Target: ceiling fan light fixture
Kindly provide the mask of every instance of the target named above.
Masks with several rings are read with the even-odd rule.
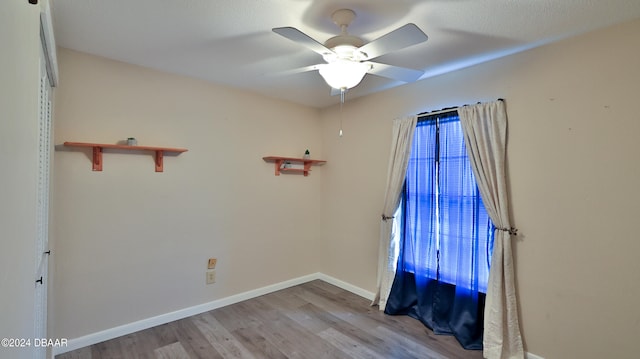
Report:
[[[356,15],[354,11],[349,9],[341,9],[334,12],[331,17],[335,24],[340,27],[341,33],[327,40],[324,45],[301,31],[293,27],[285,27],[273,28],[274,32],[288,39],[304,46],[322,56],[326,64],[319,64],[289,71],[284,73],[294,73],[318,70],[320,74],[328,85],[344,94],[345,91],[358,85],[362,80],[366,73],[405,82],[415,81],[423,75],[424,71],[404,68],[371,61],[383,55],[421,43],[428,39],[427,35],[414,24],[409,23],[394,30],[372,41],[366,43],[360,38],[348,34],[347,29]]]
[[[341,59],[334,61],[319,68],[319,72],[327,84],[333,88],[340,90],[341,89],[349,89],[358,85],[370,68],[368,64],[359,62]]]

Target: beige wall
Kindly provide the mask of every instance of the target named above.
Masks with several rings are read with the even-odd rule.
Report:
[[[59,50],[60,80],[57,96],[55,144],[67,141],[111,143],[133,136],[139,144],[188,148],[188,152],[175,157],[165,156],[163,173],[155,173],[151,154],[104,153],[102,172],[92,172],[89,151],[57,151],[54,190],[56,249],[57,255],[55,293],[56,337],[74,338],[320,271],[320,260],[316,255],[319,243],[322,167],[315,168],[310,176],[286,175],[275,177],[273,165],[262,160],[267,155],[301,156],[308,147],[314,156],[322,157],[321,126],[317,110],[273,100],[251,94],[67,50]],[[205,272],[208,257],[218,257],[217,283],[205,286]]]
[[[341,139],[337,136],[340,115],[337,107],[323,112],[324,149],[328,161],[323,184],[323,243],[327,260],[322,269],[325,273],[369,290],[375,290],[375,280],[380,209],[382,205],[390,142],[391,120],[395,117],[464,104],[505,98],[509,119],[508,163],[514,223],[521,232],[514,245],[523,334],[527,351],[548,358],[637,358],[637,336],[640,331],[640,276],[638,216],[640,212],[640,136],[640,113],[636,106],[640,92],[640,21],[635,21],[498,60],[349,102],[343,108],[345,136]]]
[[[34,302],[36,215],[36,203],[38,147],[38,102],[39,80],[39,7],[30,5],[25,1],[1,1],[0,6],[0,43],[2,47],[0,58],[0,338],[32,338],[34,334]],[[0,358],[31,358],[33,353],[29,350],[0,347]]]

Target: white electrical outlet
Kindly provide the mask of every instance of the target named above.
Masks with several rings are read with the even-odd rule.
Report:
[[[215,270],[211,270],[206,272],[206,284],[211,284],[215,283],[216,279],[216,274]]]

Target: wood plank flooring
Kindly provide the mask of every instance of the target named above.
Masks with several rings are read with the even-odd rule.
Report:
[[[389,316],[370,306],[368,300],[320,280],[310,282],[173,322],[59,355],[55,359],[204,359],[227,358],[254,359],[266,358],[319,359],[327,358],[382,359],[424,358],[433,359],[465,359],[482,358],[482,352],[463,350],[452,336],[437,336],[415,319],[405,316]]]

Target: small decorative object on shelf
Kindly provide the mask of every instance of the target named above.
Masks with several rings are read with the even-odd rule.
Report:
[[[313,165],[321,165],[327,162],[323,160],[317,160],[301,158],[296,158],[276,156],[267,156],[262,159],[267,162],[274,162],[275,171],[275,175],[278,176],[282,173],[300,173],[304,175],[304,176],[308,176],[309,171],[311,171],[310,167]],[[292,166],[292,164],[297,164],[295,163],[303,165],[301,168]]]
[[[126,139],[128,140],[126,141],[128,146],[135,146],[137,145],[137,141],[134,137],[130,137]]]
[[[308,149],[307,149],[304,154],[303,157],[303,159],[310,159],[310,153]]]

